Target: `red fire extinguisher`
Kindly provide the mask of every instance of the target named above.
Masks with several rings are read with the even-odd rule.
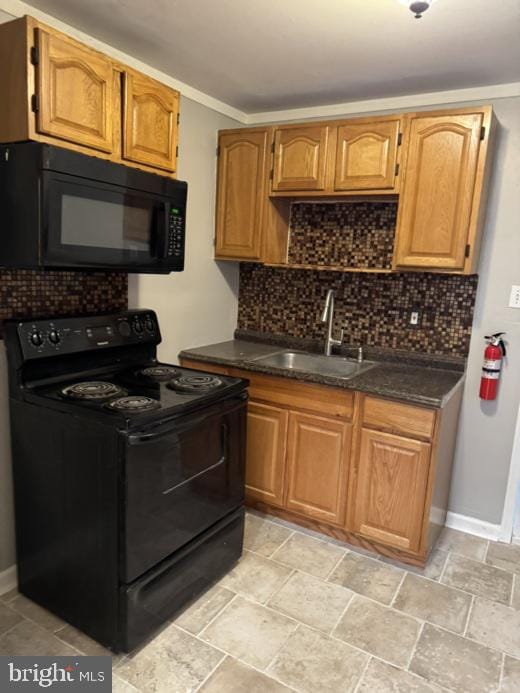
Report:
[[[498,383],[500,375],[502,360],[506,355],[506,348],[504,342],[501,337],[505,332],[500,332],[489,336],[484,336],[488,342],[484,354],[484,360],[483,364],[480,388],[480,398],[484,400],[495,400],[497,393]]]

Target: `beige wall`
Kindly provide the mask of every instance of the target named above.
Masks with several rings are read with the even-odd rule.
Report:
[[[131,307],[151,308],[157,311],[164,343],[159,347],[159,356],[163,361],[176,362],[178,353],[182,348],[200,345],[232,338],[237,319],[238,263],[214,262],[213,257],[217,129],[239,127],[239,123],[186,98],[182,97],[179,152],[179,178],[188,181],[188,197],[185,272],[166,275],[146,275],[130,276],[129,285],[130,290],[129,303]]]

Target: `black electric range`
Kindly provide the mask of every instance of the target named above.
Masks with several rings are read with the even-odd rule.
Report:
[[[5,338],[8,355],[19,591],[115,651],[133,649],[230,569],[242,551],[247,385],[246,380],[196,371],[158,362],[155,351],[162,338],[155,313],[148,310],[102,316],[7,322]]]

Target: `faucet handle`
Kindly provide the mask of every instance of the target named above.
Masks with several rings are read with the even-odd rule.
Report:
[[[340,332],[340,336],[339,339],[332,339],[330,340],[333,345],[337,346],[341,346],[343,342],[344,334],[344,328],[341,328]]]

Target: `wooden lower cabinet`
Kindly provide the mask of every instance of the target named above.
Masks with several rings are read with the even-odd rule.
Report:
[[[258,500],[277,506],[283,507],[286,445],[288,424],[288,412],[283,409],[250,400],[248,406],[247,426],[246,481],[246,493],[249,500]]]
[[[285,507],[299,513],[335,524],[342,524],[344,520],[346,501],[346,493],[351,444],[351,424],[338,420],[296,412],[289,412],[289,425],[287,467],[287,493]]]
[[[415,552],[419,551],[423,526],[430,463],[431,445],[427,443],[377,431],[361,429],[361,441],[356,468],[357,472],[357,482],[351,497],[353,522],[352,530],[362,536],[398,549]]]
[[[458,387],[442,409],[434,409],[342,389],[230,368],[182,359],[182,365],[208,371],[215,370],[250,380],[246,467],[246,502],[260,510],[397,560],[423,566],[444,525],[447,512],[462,387]]]

